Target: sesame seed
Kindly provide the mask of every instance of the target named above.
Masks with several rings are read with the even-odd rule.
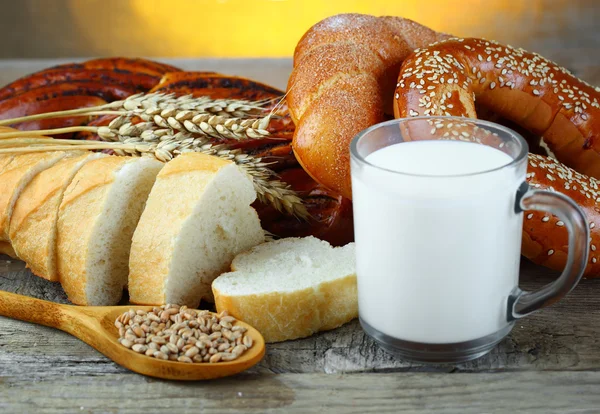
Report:
[[[564,226],[564,222],[562,221],[558,221],[557,220],[556,225],[560,227]]]
[[[547,222],[551,219],[547,216],[544,216],[542,219],[542,222]]]
[[[596,264],[595,263],[597,262],[597,260],[594,256],[592,259],[592,263]]]
[[[490,87],[490,89],[494,89],[495,85],[496,86],[495,82],[491,82]]]
[[[591,250],[594,251],[596,251],[596,246],[592,244],[591,246]]]
[[[527,215],[527,219],[529,220],[532,219],[533,215],[532,213],[531,213]]]
[[[593,223],[590,223],[589,228],[592,229],[595,227],[595,223],[591,222]]]
[[[396,93],[395,95],[395,99],[399,99],[399,93]]]
[[[534,95],[539,96],[540,94],[540,92],[538,90],[534,89],[533,92]]]
[[[548,250],[547,255],[550,256],[554,254],[554,250],[553,249],[549,249],[551,250]]]

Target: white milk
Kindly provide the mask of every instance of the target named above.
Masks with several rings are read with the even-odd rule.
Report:
[[[525,173],[512,166],[495,171],[489,171],[509,164],[513,158],[498,150],[484,145],[457,141],[417,141],[392,145],[370,154],[365,160],[373,165],[406,174],[399,174],[353,163],[353,194],[360,317],[367,323],[384,334],[403,340],[428,343],[451,343],[477,339],[496,332],[507,326],[507,297],[517,287],[523,214],[514,213],[516,192]],[[466,175],[483,171],[488,171],[482,174]]]

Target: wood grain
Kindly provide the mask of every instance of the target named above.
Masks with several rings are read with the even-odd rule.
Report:
[[[600,402],[600,372],[533,372],[486,374],[366,374],[344,375],[309,374],[245,374],[208,383],[185,384],[153,380],[130,374],[109,374],[99,377],[89,374],[74,376],[67,372],[36,380],[26,375],[5,377],[0,388],[0,408],[9,406],[12,412],[61,413],[65,412],[138,414],[143,413],[273,413],[343,412],[347,413],[412,413],[435,412],[469,414],[518,412],[535,413],[596,413]]]

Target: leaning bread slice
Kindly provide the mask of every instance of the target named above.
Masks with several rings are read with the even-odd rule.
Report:
[[[132,236],[154,181],[163,164],[153,159],[143,158],[111,156],[90,161],[79,170],[65,191],[59,208],[56,240],[58,277],[71,302],[80,305],[114,305],[122,298],[123,289],[127,282],[128,262]]]
[[[257,213],[250,205],[257,198],[251,179],[232,162],[199,153],[185,153],[169,162],[158,176],[133,238],[130,260],[129,292],[131,302],[156,305],[170,303],[196,307],[202,299],[212,301],[211,284],[215,277],[227,269],[236,254],[264,241],[264,235]]]
[[[236,257],[232,264],[232,272],[221,275],[212,284],[217,312],[227,311],[233,316],[253,326],[259,330],[267,342],[276,342],[309,336],[319,331],[336,328],[358,316],[357,291],[355,269],[355,250],[354,243],[334,248],[329,243],[312,237],[302,238],[289,238],[262,244]]]
[[[10,239],[17,256],[26,263],[33,273],[48,280],[57,281],[58,277],[56,267],[56,227],[58,216],[58,210],[65,190],[72,180],[74,176],[84,164],[92,160],[107,156],[107,154],[83,152],[74,152],[72,156],[66,157],[51,167],[38,174],[23,190],[14,207],[10,225]]]
[[[0,254],[7,255],[13,258],[17,258],[16,252],[14,250],[11,243],[6,241],[0,241]],[[0,175],[5,167],[9,164],[15,156],[15,154],[0,154]],[[0,127],[0,132],[5,132],[12,131],[12,128]]]
[[[6,165],[0,174],[0,241],[10,242],[9,235],[9,226],[14,206],[22,191],[37,174],[46,169],[51,167],[64,157],[70,154],[70,152],[54,151],[51,152],[23,154],[14,156],[10,162]]]

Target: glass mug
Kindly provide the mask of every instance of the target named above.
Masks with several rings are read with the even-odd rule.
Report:
[[[356,248],[359,318],[363,329],[385,349],[409,360],[434,363],[458,363],[477,358],[487,353],[510,332],[516,320],[560,299],[573,289],[580,280],[587,262],[589,231],[584,213],[570,198],[554,192],[531,190],[525,182],[528,146],[520,135],[502,126],[479,120],[445,117],[417,117],[380,123],[359,133],[351,142],[351,170]],[[556,215],[564,222],[569,234],[567,264],[561,276],[554,282],[535,292],[524,292],[518,288],[523,210],[542,210]]]

